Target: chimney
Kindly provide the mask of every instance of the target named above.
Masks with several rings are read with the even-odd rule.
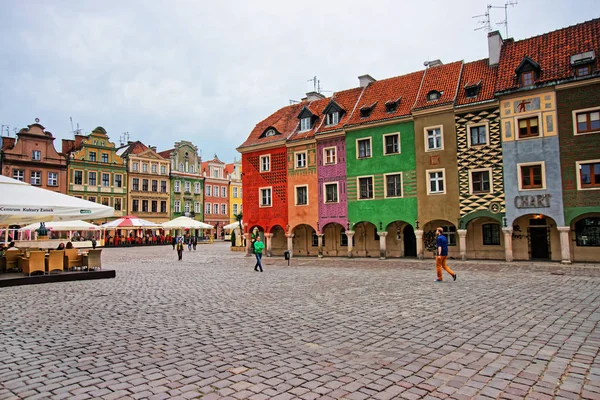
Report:
[[[156,146],[149,146],[149,148],[155,152],[156,152],[157,149]]]
[[[74,140],[68,139],[62,139],[62,154],[69,154],[75,146],[74,143],[75,143]]]
[[[306,93],[307,99],[308,101],[312,101],[316,100],[323,99],[326,97],[320,93],[313,91],[311,92]]]
[[[503,43],[503,40],[501,36],[499,31],[488,32],[488,44],[489,62],[489,66],[493,66],[498,64]]]
[[[443,65],[443,61],[442,63],[440,59],[436,59],[431,61],[427,61],[423,64],[428,68],[435,67]]]
[[[366,74],[358,77],[359,81],[359,86],[361,87],[365,87],[369,85],[371,83],[376,81],[374,78],[367,74]]]
[[[12,137],[3,136],[2,139],[2,144],[1,148],[4,149],[11,149],[13,148],[15,144],[16,138]]]

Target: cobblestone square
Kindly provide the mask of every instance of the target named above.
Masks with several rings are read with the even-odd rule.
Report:
[[[600,267],[592,265],[562,266],[558,264],[533,265],[467,261],[448,263],[459,274],[456,283],[446,274],[444,283],[436,283],[433,261],[324,258],[293,258],[290,268],[282,258],[264,258],[265,273],[253,272],[254,259],[229,250],[226,243],[199,246],[197,252],[186,252],[181,263],[170,246],[104,249],[103,266],[117,270],[117,279],[36,285],[0,289],[0,398],[139,399],[318,399],[445,399],[497,398],[512,399],[600,399],[600,272]]]

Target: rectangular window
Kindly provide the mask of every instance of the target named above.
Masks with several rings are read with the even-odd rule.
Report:
[[[339,120],[339,112],[335,111],[336,112],[328,113],[326,117],[327,121],[326,120],[326,125],[334,125],[338,124]]]
[[[325,189],[325,203],[337,203],[338,201],[338,184],[337,182],[335,183],[328,183],[324,185]]]
[[[309,117],[305,118],[302,118],[301,120],[301,124],[300,131],[306,131],[311,129],[311,118]]]
[[[161,201],[161,205],[160,210],[161,213],[166,213],[167,211],[167,202],[165,201]]]
[[[30,184],[33,185],[37,186],[41,185],[41,172],[37,171],[34,171],[30,173]]]
[[[142,163],[142,172],[147,173],[148,169],[148,164],[146,163]]]
[[[297,169],[306,168],[307,164],[307,153],[305,152],[301,152],[299,153],[295,153],[295,168]]]
[[[139,200],[135,199],[133,200],[132,201],[132,212],[138,212],[139,210]]]
[[[359,183],[359,199],[372,199],[374,198],[373,187],[373,178],[371,177],[363,177],[358,179]]]
[[[114,186],[118,188],[121,188],[122,186],[122,175],[120,174],[115,174],[114,177]]]
[[[58,186],[58,173],[54,172],[48,172],[47,179],[48,177],[48,181],[47,185],[50,186]]]
[[[166,166],[162,165],[160,168],[160,174],[164,175],[165,173],[166,175]]]
[[[471,171],[471,183],[472,193],[491,193],[490,177],[490,173],[488,169],[484,171]]]
[[[208,196],[212,196],[211,193],[212,186],[208,185],[206,186],[205,187],[205,195]]]
[[[215,204],[217,203],[213,204],[213,214],[219,214],[219,204]]]
[[[195,184],[194,182],[194,193],[196,194],[200,194],[200,183],[196,182]]]
[[[225,204],[221,204],[221,213],[222,215],[226,215],[227,213],[227,205]]]
[[[538,118],[536,115],[535,117],[520,119],[518,120],[519,138],[539,137],[539,123]]]
[[[96,152],[94,152],[90,151],[89,154],[89,161],[94,162],[96,162]]]
[[[135,161],[132,165],[132,170],[135,172],[137,172],[139,168],[139,164],[136,162]]]
[[[234,198],[238,198],[238,189],[237,187],[233,187],[232,192],[233,199]]]
[[[577,77],[581,77],[590,75],[591,73],[591,69],[589,64],[587,65],[579,66],[575,68],[575,74]]]
[[[232,210],[233,214],[238,214],[238,204],[233,204],[232,206]]]
[[[324,151],[324,162],[326,165],[330,165],[338,163],[337,162],[336,154],[336,150],[335,146],[330,148],[325,148]]]
[[[165,180],[161,181],[161,193],[166,193],[167,191],[167,181],[163,181]]]
[[[96,197],[94,196],[88,196],[87,200],[91,202],[95,202],[94,203],[96,202]]]
[[[110,204],[109,205],[110,201],[110,198],[106,197],[102,197],[101,200],[101,204],[105,206],[109,206]]]
[[[135,191],[139,191],[139,178],[133,178],[132,183],[132,190]]]
[[[186,194],[190,194],[191,192],[191,183],[187,181],[185,181],[184,184],[185,192]]]
[[[215,185],[213,187],[213,197],[219,197],[220,193],[219,186]]]
[[[580,176],[580,188],[600,188],[600,161],[596,162],[578,163]]]
[[[211,203],[206,203],[205,206],[205,212],[206,214],[210,214],[211,212]]]
[[[24,170],[20,170],[14,169],[13,172],[13,179],[20,180],[18,181],[24,182]]]
[[[600,246],[600,218],[596,217],[592,217],[586,218],[580,220],[575,223],[575,227],[576,239],[577,246]]]
[[[386,197],[402,197],[402,181],[401,174],[391,174],[385,175],[386,187]]]
[[[151,183],[151,189],[153,192],[157,192],[158,190],[158,181],[156,180],[152,180]]]
[[[149,182],[148,179],[143,179],[142,182],[142,191],[143,191],[147,192],[148,190],[149,185],[148,187]]]
[[[589,111],[576,113],[576,132],[579,134],[600,131],[600,110],[597,109]]]
[[[357,149],[358,153],[357,158],[366,158],[371,157],[371,138],[367,138],[369,139],[363,139],[357,140]]]
[[[110,185],[110,174],[106,173],[102,173],[102,181],[101,185],[104,187],[109,187]]]
[[[443,139],[441,127],[436,127],[434,128],[426,128],[426,150],[429,151],[435,150],[439,150],[443,149]]]
[[[493,245],[497,246],[500,245],[500,225],[496,224],[482,224],[483,245]]]
[[[436,170],[432,171],[428,171],[428,178],[429,184],[428,189],[428,194],[438,194],[445,193],[445,187],[444,170]]]
[[[148,200],[142,200],[142,212],[147,213],[148,211]]]
[[[184,204],[184,212],[187,214],[189,214],[191,210],[191,203],[188,201],[187,200]]]
[[[96,172],[88,172],[88,185],[92,186],[96,186],[97,184],[97,179],[96,181],[97,175],[96,177]]]
[[[101,155],[101,159],[103,163],[108,163],[108,158],[109,158],[107,153],[102,153]]]
[[[308,203],[308,187],[306,186],[299,186],[295,188],[296,190],[296,205],[307,205]]]
[[[82,185],[83,183],[83,172],[81,171],[74,171],[74,184],[78,185]]]
[[[270,155],[265,155],[267,156],[261,156],[260,159],[260,172],[265,172],[270,171]]]
[[[120,198],[114,198],[114,207],[115,211],[121,211],[122,209],[122,199]]]
[[[221,186],[221,197],[226,198],[227,196],[227,187],[223,186],[222,188]]]
[[[487,144],[487,132],[486,125],[481,125],[477,126],[469,126],[469,132],[470,146],[483,145]]]
[[[41,159],[41,151],[37,150],[33,150],[32,153],[32,160],[36,161],[40,161]]]
[[[181,189],[181,185],[180,181],[175,181],[174,184],[174,192],[176,193],[180,193]]]
[[[201,211],[200,202],[195,202],[194,205],[194,213],[199,213]]]
[[[152,200],[151,205],[151,212],[156,213],[158,212],[158,201],[154,200]]]
[[[260,206],[264,207],[268,207],[272,205],[272,189],[270,188],[262,188],[264,189],[259,189],[260,195]]]
[[[151,172],[154,174],[158,173],[157,172],[157,166],[156,164],[152,164],[151,167]]]
[[[523,72],[521,75],[521,82],[523,86],[528,86],[533,85],[534,81],[534,71],[526,71],[528,72]]]
[[[318,235],[313,230],[312,235],[312,246],[314,247],[318,247]],[[324,247],[325,243],[324,236],[322,236],[322,244]]]
[[[456,227],[454,226],[441,226],[443,230],[442,234],[446,237],[448,242],[448,246],[455,246],[457,245],[456,234]]]
[[[392,154],[396,154],[400,153],[399,134],[395,133],[396,134],[392,134],[384,135],[384,154],[387,155]]]
[[[174,201],[174,212],[176,213],[180,213],[181,211],[181,202],[179,200],[175,200],[177,201]]]
[[[543,164],[534,164],[532,165],[522,165],[519,167],[521,190],[534,189],[544,189],[544,183]]]

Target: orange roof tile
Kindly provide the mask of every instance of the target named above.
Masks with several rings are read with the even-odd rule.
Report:
[[[337,125],[326,125],[326,123],[321,123],[316,129],[316,134],[322,134],[342,129],[347,123],[352,116],[358,99],[359,99],[365,88],[361,87],[354,88],[334,93],[330,100],[331,101],[335,101],[344,111],[344,112]]]
[[[519,87],[515,71],[526,55],[538,64],[541,69],[539,78],[534,82],[537,84],[553,82],[574,77],[574,72],[570,62],[570,56],[593,50],[595,54],[594,66],[593,70],[598,71],[600,64],[600,19],[594,19],[579,24],[519,41],[505,40],[502,46],[495,92],[501,92],[508,91]]]
[[[172,152],[176,149],[172,148],[174,149],[170,149],[159,152],[158,153],[161,157],[169,159],[171,155],[171,151]]]
[[[368,85],[360,97],[357,104],[356,109],[346,124],[353,125],[378,121],[410,115],[412,106],[413,106],[423,78],[424,70],[419,71],[400,76],[373,82]],[[359,109],[364,106],[369,106],[375,103],[377,103],[369,116],[361,118]],[[387,113],[385,103],[389,101],[401,100],[396,111]]]
[[[284,140],[294,131],[299,122],[297,116],[304,105],[304,103],[297,103],[282,108],[278,110],[265,119],[258,123],[244,142],[238,147],[240,148],[263,144]],[[261,137],[265,131],[270,128],[274,128],[278,133],[277,135],[265,137]]]
[[[431,67],[425,70],[425,75],[415,103],[412,111],[451,104],[455,101],[463,64],[462,60],[452,63]],[[440,92],[441,96],[438,100],[432,101],[428,101],[427,97],[430,92],[434,90]]]
[[[308,102],[302,102],[301,104],[309,109],[316,117],[312,129],[305,131],[299,131],[299,125],[294,131],[292,135],[288,137],[288,141],[291,141],[314,138],[315,132],[323,122],[325,117],[323,113],[322,113],[325,108],[330,102],[332,98],[324,98],[322,99],[315,100]],[[296,117],[296,120],[299,124],[299,121]],[[301,108],[298,113],[299,114],[302,109]]]
[[[488,64],[488,59],[481,60],[465,63],[463,69],[456,101],[457,106],[477,103],[487,101],[494,100],[494,90],[496,82],[497,66],[490,67]],[[476,97],[467,98],[465,87],[479,84],[479,90]]]
[[[234,169],[234,164],[232,163],[228,163],[230,164],[226,164],[224,170],[224,175],[226,176],[233,173]]]

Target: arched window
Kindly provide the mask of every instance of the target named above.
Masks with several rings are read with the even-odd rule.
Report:
[[[600,217],[591,217],[589,218],[584,218],[576,222],[575,226],[576,236],[576,240],[577,246],[600,246]]]

